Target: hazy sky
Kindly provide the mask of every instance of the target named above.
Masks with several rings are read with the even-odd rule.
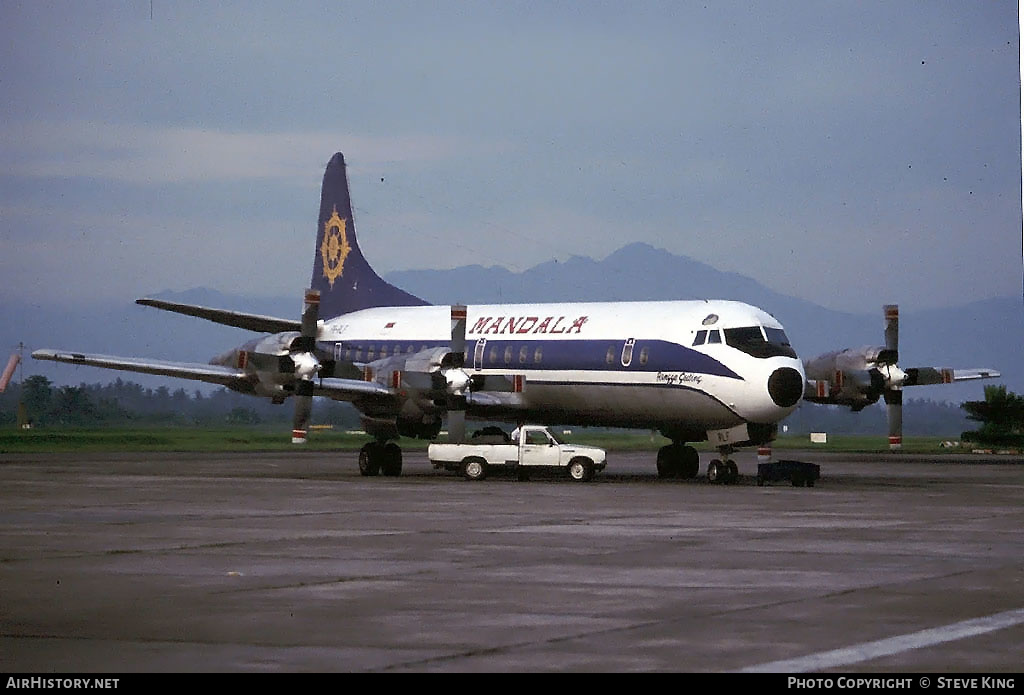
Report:
[[[310,280],[322,168],[336,150],[347,155],[360,245],[378,271],[497,264],[516,270],[577,254],[599,259],[637,240],[752,277],[779,291],[839,309],[871,313],[888,301],[910,310],[1022,293],[1020,47],[1016,2],[910,1],[632,2],[185,2],[181,0],[49,3],[0,1],[0,301],[63,302],[122,299],[199,286],[259,295],[299,294]]]

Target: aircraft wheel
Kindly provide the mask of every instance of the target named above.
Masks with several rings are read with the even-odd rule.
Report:
[[[723,482],[725,475],[725,471],[724,466],[720,460],[716,459],[710,462],[707,469],[707,480],[711,483],[719,483]]]
[[[585,482],[591,480],[594,474],[593,463],[587,459],[583,458],[578,458],[571,461],[568,467],[568,473],[571,478],[576,481]]]
[[[401,448],[393,442],[390,442],[383,447],[381,454],[381,471],[384,476],[400,476],[402,468],[402,455]]]
[[[699,455],[696,449],[690,446],[684,446],[682,452],[682,477],[690,479],[695,478],[699,472]]]
[[[484,460],[476,457],[471,457],[463,460],[463,471],[464,477],[468,480],[482,480],[486,478],[487,472],[487,465]]]
[[[674,458],[671,445],[660,448],[657,455],[657,464],[658,477],[663,479],[675,477],[676,473],[676,467],[674,464]]]
[[[381,448],[378,442],[371,442],[364,445],[361,449],[359,455],[358,462],[360,474],[364,476],[374,476],[378,475],[380,471],[381,457],[380,452]]]

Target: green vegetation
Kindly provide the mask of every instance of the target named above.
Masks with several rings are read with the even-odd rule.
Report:
[[[982,423],[978,430],[963,433],[963,438],[983,445],[1013,447],[1024,447],[1024,398],[1008,391],[1005,385],[984,387],[985,400],[968,402],[962,405],[971,420]]]
[[[261,426],[214,426],[70,427],[35,428],[23,431],[12,427],[0,429],[0,453],[93,452],[144,452],[167,451],[212,452],[239,451],[355,451],[370,439],[364,434],[335,429],[310,431],[307,445],[300,447],[290,444],[288,426],[274,424]],[[670,442],[659,434],[641,431],[572,428],[570,435],[561,435],[566,441],[597,446],[612,451],[653,451]],[[811,444],[806,436],[786,435],[772,443],[776,454],[793,449],[841,452],[878,452],[889,451],[886,436],[831,435],[826,445]],[[962,453],[964,448],[943,448],[943,439],[934,437],[905,438],[903,451],[909,453]],[[407,450],[424,450],[429,442],[403,438],[400,445]],[[706,442],[696,444],[697,449],[706,453],[714,450]]]
[[[246,427],[214,428],[192,427],[96,428],[65,428],[53,429],[37,428],[29,430],[6,429],[0,430],[0,453],[156,451],[302,451],[357,450],[369,440],[366,435],[329,430],[311,432],[306,445],[299,447],[290,443],[290,430],[275,426],[258,428]],[[427,443],[416,440],[402,440],[405,449],[425,448]]]
[[[187,427],[199,425],[209,427],[261,425],[268,429],[281,425],[285,431],[290,430],[294,407],[289,403],[275,405],[266,398],[257,398],[221,388],[206,396],[199,390],[189,393],[182,388],[173,391],[165,386],[153,389],[119,379],[106,385],[96,384],[56,387],[44,376],[32,375],[19,387],[10,388],[0,396],[0,426],[17,424],[19,419],[26,419],[34,427],[113,427],[168,426]],[[359,428],[359,414],[348,404],[319,399],[314,410],[315,424],[329,424],[341,429]],[[23,406],[21,418],[18,414],[19,399]]]
[[[222,389],[209,394],[162,387],[151,389],[119,379],[109,384],[56,387],[44,376],[29,376],[20,388],[10,388],[0,396],[0,453],[84,451],[300,451],[290,441],[292,407]],[[829,406],[806,406],[786,420],[790,434],[784,434],[773,444],[775,450],[802,449],[850,452],[888,452],[884,408],[869,408],[861,413],[850,413],[848,409]],[[917,435],[904,437],[903,451],[935,453],[964,451],[964,447],[944,449],[942,432],[960,432],[970,422],[960,409],[950,404],[909,401],[905,413],[908,430],[919,420]],[[348,434],[360,428],[358,412],[350,405],[317,398],[312,429],[305,450],[356,450],[369,440],[365,434]],[[654,432],[578,427],[550,428],[570,442],[597,446],[614,451],[655,451],[670,441]],[[1018,405],[1024,400],[990,386],[985,393],[997,406]],[[828,445],[810,444],[808,434],[813,431],[828,432]],[[426,448],[426,441],[402,439],[402,447],[411,450]],[[31,429],[17,428],[20,401],[23,418],[33,424]],[[975,411],[964,406],[976,420],[986,412],[984,408]],[[709,445],[697,443],[698,450],[713,451]]]

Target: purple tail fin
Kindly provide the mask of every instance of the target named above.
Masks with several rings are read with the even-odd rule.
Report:
[[[386,282],[376,274],[364,257],[357,244],[343,154],[339,152],[333,156],[327,166],[323,181],[312,281],[310,287],[321,291],[320,317],[326,319],[362,309],[381,306],[402,306],[425,305],[429,303]]]

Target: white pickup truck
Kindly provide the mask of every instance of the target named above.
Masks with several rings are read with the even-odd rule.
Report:
[[[527,480],[531,471],[545,469],[561,469],[566,471],[571,479],[579,481],[589,481],[596,471],[603,470],[606,464],[606,452],[600,448],[563,443],[542,426],[522,426],[518,435],[518,442],[514,441],[498,427],[487,427],[465,443],[431,443],[428,448],[428,456],[434,467],[461,471],[467,480],[482,480],[487,476],[489,469],[499,467],[514,470],[519,480]]]

